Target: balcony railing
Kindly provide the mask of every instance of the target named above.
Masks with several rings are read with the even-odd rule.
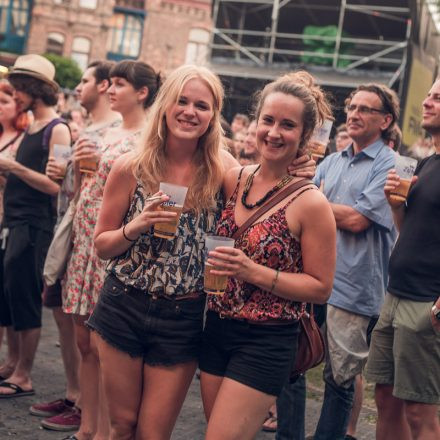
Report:
[[[130,9],[144,10],[145,8],[145,0],[116,0],[115,5],[116,7]]]

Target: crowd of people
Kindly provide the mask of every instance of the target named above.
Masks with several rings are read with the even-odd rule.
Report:
[[[380,84],[362,84],[345,99],[346,123],[336,128],[333,145],[317,165],[310,157],[311,138],[324,122],[334,120],[327,95],[305,70],[282,75],[256,94],[253,115],[237,114],[229,126],[222,116],[224,93],[220,78],[206,67],[181,66],[164,78],[151,66],[139,61],[95,61],[88,66],[74,92],[83,110],[66,111],[65,97],[55,81],[55,68],[47,59],[35,54],[19,56],[0,86],[0,194],[2,201],[0,304],[0,341],[7,339],[6,358],[0,366],[0,401],[35,394],[31,374],[41,332],[43,305],[51,309],[58,329],[66,384],[65,394],[55,401],[34,403],[29,409],[45,429],[75,432],[64,439],[77,440],[169,439],[198,367],[208,440],[244,440],[254,438],[260,429],[276,431],[275,440],[305,440],[306,376],[289,379],[298,349],[301,318],[312,303],[325,337],[324,400],[313,440],[354,439],[362,401],[363,375],[376,386],[378,440],[439,440],[438,406],[440,399],[440,264],[438,258],[440,235],[436,214],[440,209],[440,79],[435,82],[423,104],[423,127],[431,136],[435,152],[419,162],[407,199],[398,202],[391,195],[401,182],[393,167],[402,139],[398,125],[400,106],[395,92]],[[66,267],[53,283],[43,277],[44,263],[55,232],[71,216],[71,244]],[[181,214],[165,209],[171,196],[158,188],[164,182],[188,188]],[[209,265],[213,276],[228,277],[224,294],[204,294],[205,266]],[[236,239],[233,247],[220,246],[207,253],[205,241],[210,235]],[[178,223],[174,235],[165,239],[154,234],[155,225]],[[70,160],[63,161],[54,153],[58,146],[71,146]]]

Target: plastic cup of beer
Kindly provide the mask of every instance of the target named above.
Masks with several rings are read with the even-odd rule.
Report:
[[[90,174],[91,174],[95,173],[98,167],[98,163],[95,160],[91,159],[83,159],[79,161],[79,168],[81,173]],[[98,149],[98,144],[96,141],[90,140],[89,142],[89,146],[93,148]]]
[[[227,281],[228,277],[224,275],[215,275],[210,272],[213,270],[219,270],[219,268],[209,264],[205,261],[204,278],[204,291],[209,294],[221,295],[224,294],[227,285]],[[226,237],[211,235],[207,235],[205,241],[206,260],[209,256],[209,252],[215,250],[215,248],[223,246],[224,247],[234,247],[235,241],[234,239]]]
[[[315,129],[309,142],[308,147],[312,157],[315,161],[324,158],[325,153],[332,129],[333,121],[329,120],[325,120],[323,124]]]
[[[156,223],[154,227],[154,236],[166,239],[173,239],[176,233],[179,221],[183,208],[188,188],[187,187],[161,182],[158,189],[171,198],[166,202],[162,203],[159,209],[166,211],[174,212],[177,214],[172,222]]]
[[[397,174],[400,178],[400,182],[399,186],[394,189],[390,194],[390,199],[397,202],[402,202],[406,201],[409,190],[414,173],[417,166],[417,160],[413,158],[396,154],[395,170]]]

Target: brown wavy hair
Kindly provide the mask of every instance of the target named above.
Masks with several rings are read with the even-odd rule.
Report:
[[[256,96],[257,102],[255,108],[255,114],[257,121],[260,115],[261,110],[266,98],[271,94],[277,92],[293,96],[301,100],[304,105],[303,118],[303,131],[300,146],[300,153],[303,153],[316,126],[322,125],[325,119],[334,120],[330,103],[325,92],[316,84],[313,76],[305,71],[296,71],[281,76],[274,81],[266,85]]]

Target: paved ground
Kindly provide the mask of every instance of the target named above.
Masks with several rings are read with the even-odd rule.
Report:
[[[50,314],[45,312],[43,333],[34,367],[33,382],[37,392],[36,396],[7,400],[0,400],[0,439],[37,440],[48,440],[61,439],[65,436],[61,433],[44,430],[39,427],[39,418],[28,415],[28,408],[33,402],[52,400],[58,398],[63,395],[64,381],[62,371],[62,365],[59,353],[59,348],[56,348],[57,334],[55,325]],[[205,427],[202,410],[198,381],[194,380],[173,434],[172,440],[202,440]],[[306,433],[311,433],[315,427],[320,408],[322,397],[322,391],[309,391],[309,396],[307,400]],[[374,411],[364,408],[361,414],[358,436],[358,440],[374,440]],[[258,440],[274,440],[274,434],[261,432],[257,437]],[[0,356],[5,352],[3,347]]]

